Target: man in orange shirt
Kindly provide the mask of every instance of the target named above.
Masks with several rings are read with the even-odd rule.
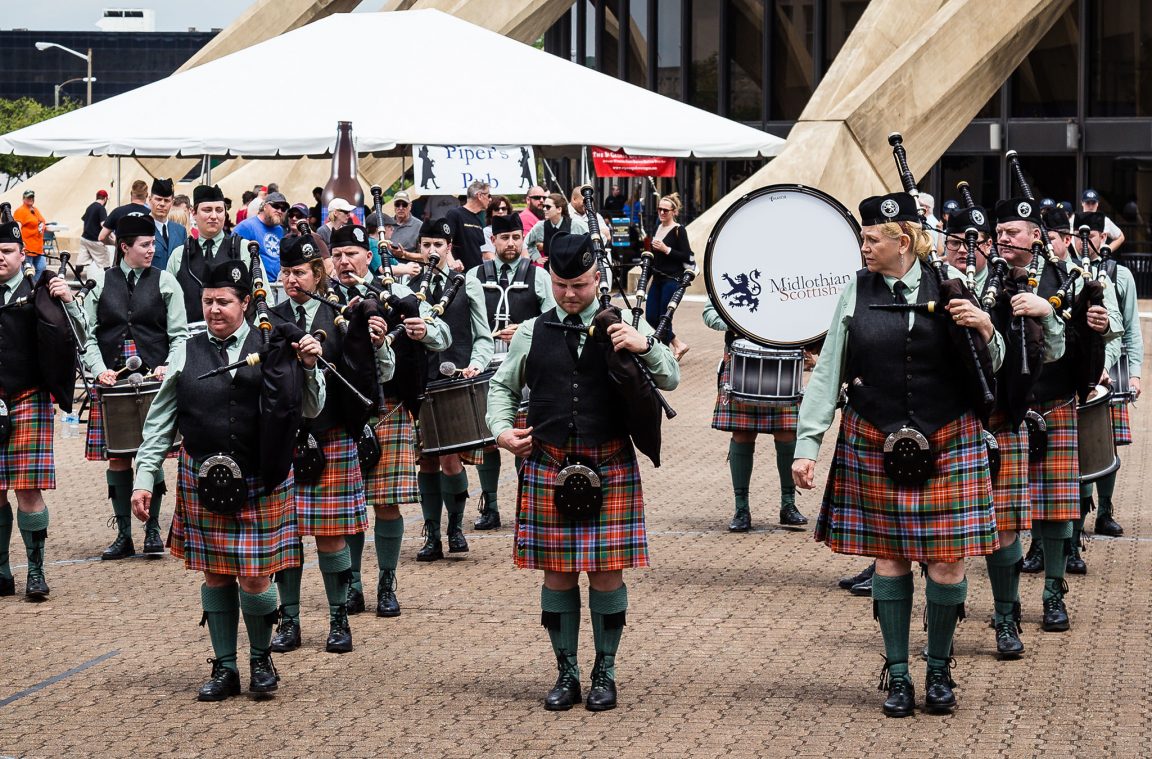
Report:
[[[46,222],[40,212],[35,206],[35,191],[26,189],[23,194],[23,205],[16,209],[13,215],[15,220],[21,225],[21,236],[24,243],[25,253],[28,262],[34,266],[36,274],[35,279],[39,278],[45,267],[43,252],[43,233]]]

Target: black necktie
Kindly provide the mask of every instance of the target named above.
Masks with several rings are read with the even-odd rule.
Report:
[[[303,305],[296,305],[296,311],[297,315],[296,324],[300,329],[306,329],[307,323],[306,310]]]
[[[906,304],[907,302],[905,292],[909,289],[902,280],[897,280],[893,286],[893,302],[899,304]]]
[[[163,239],[165,244],[165,248],[167,249],[169,244],[169,234],[167,228],[167,224],[166,222],[161,225],[161,235]]]
[[[507,288],[510,280],[510,265],[505,263],[506,264],[502,264],[499,280],[499,284],[501,288]]]
[[[228,353],[228,349],[236,343],[237,337],[234,335],[226,339],[222,340],[215,338],[210,338],[211,343],[217,348],[216,355],[218,361],[217,366],[224,366],[228,364],[229,360]]]
[[[205,243],[204,250],[204,255],[207,262],[211,263],[214,244],[214,240],[209,240]]]
[[[9,291],[10,287],[7,283],[3,283],[5,284],[0,284],[0,304],[5,304],[7,292]]]
[[[574,361],[578,360],[581,332],[574,330],[565,330],[566,343]],[[568,325],[579,326],[583,326],[583,322],[579,315],[569,314],[565,316],[564,323]]]
[[[135,271],[130,271],[127,280],[127,285],[130,292],[133,292],[137,282],[137,275]]]
[[[443,285],[443,278],[439,275],[434,275],[433,286],[431,292],[431,298],[430,302],[433,304],[439,303],[443,295],[444,286]]]

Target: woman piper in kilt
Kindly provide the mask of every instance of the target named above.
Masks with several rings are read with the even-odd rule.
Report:
[[[19,222],[0,222],[0,596],[15,595],[15,583],[9,559],[9,553],[13,523],[19,528],[27,554],[26,598],[31,601],[46,600],[50,591],[44,572],[44,554],[50,516],[41,491],[56,488],[53,448],[53,416],[52,399],[38,361],[38,318],[31,302],[34,290],[33,281],[24,271],[25,258]],[[65,304],[65,312],[83,341],[85,332],[85,318],[63,278],[53,277],[48,285],[50,295]],[[18,509],[15,518],[8,496],[8,490],[14,491]]]
[[[581,700],[578,658],[580,615],[579,574],[589,573],[589,602],[596,653],[586,708],[595,712],[615,708],[617,701],[615,661],[629,602],[622,570],[648,565],[643,496],[635,453],[626,427],[624,401],[609,375],[604,346],[581,334],[598,311],[596,297],[600,279],[588,234],[555,236],[551,241],[550,275],[557,307],[521,324],[510,344],[507,356],[489,385],[487,423],[500,446],[525,459],[521,472],[514,554],[516,567],[544,570],[541,624],[548,629],[560,675],[544,701],[547,710],[568,710]],[[652,328],[642,321],[639,333],[625,322],[607,328],[613,350],[636,353],[661,389],[674,389],[679,383],[679,368],[668,348],[651,337]],[[601,498],[583,511],[568,500],[568,476],[573,482],[598,483],[587,489]],[[513,427],[525,384],[530,390],[526,428]]]
[[[729,348],[736,335],[717,312],[710,299],[701,314],[705,325],[714,330],[725,332],[725,351],[718,379],[718,390],[712,422],[713,429],[731,432],[728,460],[735,502],[735,513],[728,526],[729,532],[748,532],[751,528],[749,493],[757,435],[765,432],[773,435],[781,493],[780,497],[779,524],[788,527],[801,527],[809,521],[795,506],[796,490],[791,471],[795,448],[798,402],[783,404],[764,404],[745,401],[727,392],[731,381],[731,357]]]
[[[107,271],[94,266],[92,276],[96,285],[84,302],[86,317],[91,328],[84,352],[84,363],[101,388],[111,388],[125,379],[126,363],[133,356],[141,362],[135,372],[143,376],[149,372],[158,380],[163,380],[172,352],[189,336],[181,286],[173,275],[152,266],[156,228],[151,215],[129,214],[120,218],[116,226],[116,264]],[[124,559],[136,554],[131,531],[132,455],[108,455],[102,406],[99,393],[92,391],[85,451],[87,461],[108,461],[106,476],[117,533],[115,540],[101,555],[102,560]],[[157,471],[149,517],[145,525],[143,555],[158,558],[164,551],[159,522],[162,498],[166,490],[162,471]]]
[[[204,573],[201,600],[214,652],[211,677],[197,692],[200,701],[219,701],[241,692],[236,656],[239,618],[242,613],[250,644],[250,692],[265,695],[278,689],[278,678],[269,651],[278,605],[272,574],[301,564],[291,473],[269,491],[263,479],[264,463],[277,441],[263,434],[269,368],[236,364],[242,357],[261,352],[263,340],[244,318],[251,299],[251,278],[243,262],[226,260],[209,269],[201,295],[207,331],[184,342],[173,352],[166,377],[149,411],[137,459],[132,504],[133,514],[142,521],[148,517],[154,478],[178,430],[183,437],[178,466],[176,503],[169,546],[174,557],[183,558],[187,569]],[[315,338],[307,334],[291,345],[304,368],[301,397],[282,399],[273,412],[284,412],[283,402],[300,407],[304,418],[315,418],[325,402],[324,376],[314,368],[322,347]]]
[[[873,586],[874,612],[883,633],[886,661],[880,687],[889,691],[882,711],[892,718],[912,715],[916,699],[908,668],[908,641],[913,595],[912,562],[927,562],[928,653],[925,708],[929,713],[951,713],[957,708],[950,672],[952,638],[966,598],[965,557],[991,554],[997,546],[986,451],[980,423],[973,410],[966,372],[955,363],[947,317],[978,332],[989,345],[993,369],[999,366],[1003,344],[986,313],[968,300],[949,301],[946,316],[870,307],[936,301],[941,296],[936,272],[924,261],[933,248],[929,234],[921,225],[915,200],[905,192],[865,199],[860,206],[865,267],[843,290],[823,348],[800,408],[793,474],[798,487],[814,487],[814,467],[822,438],[833,419],[843,383],[849,391],[814,537],[836,552],[877,558]],[[914,440],[916,471],[884,453],[888,444]]]
[[[363,535],[368,526],[364,486],[354,433],[360,433],[355,422],[349,426],[341,417],[347,390],[338,383],[328,383],[325,406],[318,417],[305,423],[296,445],[307,448],[314,443],[322,455],[323,469],[316,478],[304,474],[298,466],[295,472],[295,502],[299,534],[315,536],[319,566],[328,602],[330,628],[325,648],[330,653],[349,652],[353,647],[347,607],[352,575],[347,535]],[[273,308],[273,312],[310,333],[321,329],[327,336],[323,344],[324,357],[333,365],[338,364],[346,343],[335,323],[333,308],[307,295],[311,292],[326,295],[328,279],[323,258],[311,237],[295,235],[284,239],[280,249],[280,276],[287,299]],[[300,595],[303,567],[291,567],[277,572],[276,581],[281,603],[281,623],[270,645],[274,652],[289,652],[301,646]],[[393,353],[383,340],[387,329],[381,317],[371,317],[378,376],[387,381],[393,374]]]

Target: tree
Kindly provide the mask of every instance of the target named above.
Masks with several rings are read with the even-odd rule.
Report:
[[[80,103],[67,98],[58,108],[43,105],[33,99],[25,97],[17,100],[0,99],[0,134],[5,134],[57,116],[79,107]],[[6,176],[5,190],[55,163],[60,158],[54,157],[34,157],[14,155],[0,155],[0,173]]]

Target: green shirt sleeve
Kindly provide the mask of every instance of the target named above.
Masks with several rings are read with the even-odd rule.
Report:
[[[702,314],[702,318],[704,323],[708,328],[719,331],[726,331],[729,327],[719,315],[711,299],[709,297]]]
[[[1048,363],[1056,361],[1063,357],[1066,349],[1064,326],[1063,320],[1056,315],[1055,311],[1050,308],[1046,315],[1040,320],[1044,337],[1044,362]]]
[[[1123,347],[1128,356],[1130,376],[1140,378],[1144,350],[1137,299],[1137,291],[1133,273],[1125,266],[1117,265],[1116,285],[1124,329]]]
[[[510,343],[508,352],[496,373],[490,382],[487,406],[486,423],[495,438],[513,426],[515,415],[521,401],[524,382],[524,367],[532,339],[536,319],[532,318],[519,325]]]
[[[175,345],[169,355],[168,368],[160,388],[149,409],[142,432],[142,444],[136,455],[134,489],[152,491],[157,473],[161,470],[166,454],[172,445],[176,429],[177,409],[177,380],[182,372],[186,356],[186,340]]]
[[[853,278],[842,291],[819,358],[804,392],[804,396],[799,411],[796,444],[794,458],[815,460],[818,456],[823,437],[834,419],[842,385],[848,332],[856,305],[856,288],[857,278]]]
[[[182,289],[174,276],[166,271],[161,271],[160,275],[159,288],[166,305],[167,323],[167,331],[170,341],[169,360],[177,344],[181,344],[188,339],[189,333]]]
[[[175,276],[179,271],[182,262],[182,258],[185,245],[183,244],[178,246],[172,251],[165,267],[165,271]]]
[[[466,276],[464,289],[469,302],[471,327],[473,336],[472,350],[468,367],[483,370],[488,366],[495,351],[495,347],[488,322],[486,302],[482,286],[476,277]]]
[[[90,326],[84,343],[83,358],[85,366],[92,375],[97,376],[107,370],[95,336],[95,332],[97,324],[97,310],[105,279],[105,271],[100,267],[94,265],[91,270],[90,278],[95,282],[95,286],[89,293],[84,300],[83,308],[86,322]]]

